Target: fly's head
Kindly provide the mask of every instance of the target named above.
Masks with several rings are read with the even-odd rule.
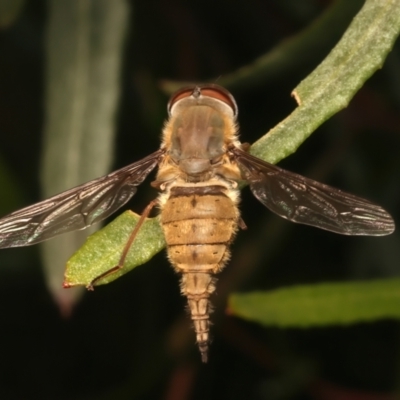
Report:
[[[203,181],[211,178],[214,170],[224,162],[227,145],[237,141],[236,134],[236,125],[237,107],[233,96],[223,88],[214,84],[194,86],[184,88],[172,95],[168,105],[169,119],[164,130],[164,138],[163,145],[166,149],[171,163],[177,167],[186,180],[194,182]]]

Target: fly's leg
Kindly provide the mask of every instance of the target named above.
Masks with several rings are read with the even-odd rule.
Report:
[[[154,201],[150,202],[141,215],[139,220],[135,227],[131,233],[128,240],[125,245],[119,261],[117,265],[101,274],[93,279],[87,286],[87,290],[94,290],[94,285],[100,280],[109,275],[110,275],[123,268],[124,263],[131,246],[136,237],[138,232],[154,206],[157,204],[157,200],[152,200]]]
[[[250,143],[245,142],[240,145],[242,146],[240,146],[243,151],[248,152],[250,151],[251,145]]]
[[[239,228],[243,230],[247,230],[247,226],[244,221],[241,217],[239,217],[238,224]]]

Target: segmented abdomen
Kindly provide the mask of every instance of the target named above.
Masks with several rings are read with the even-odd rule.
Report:
[[[209,317],[211,306],[209,298],[215,289],[215,274],[221,271],[229,257],[229,245],[236,231],[239,214],[236,202],[223,193],[227,189],[221,186],[210,186],[208,187],[178,187],[172,188],[171,193],[161,212],[161,222],[164,231],[169,259],[176,271],[182,274],[181,283],[181,292],[188,298],[188,305],[194,325],[197,341],[203,361],[207,361],[210,322]]]

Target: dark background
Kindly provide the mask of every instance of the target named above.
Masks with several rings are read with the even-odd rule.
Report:
[[[271,289],[295,284],[379,278],[399,275],[399,256],[395,249],[396,236],[375,239],[344,237],[283,221],[272,215],[244,189],[241,209],[249,230],[240,233],[232,248],[232,260],[222,275],[215,299],[216,307],[209,364],[202,365],[184,309],[185,301],[179,294],[178,278],[168,264],[164,252],[119,280],[85,295],[69,319],[62,318],[45,286],[37,247],[0,251],[0,399],[391,399],[399,388],[399,327],[396,321],[381,321],[373,324],[313,329],[266,329],[224,314],[227,286],[240,290]],[[159,90],[159,81],[165,79],[211,81],[249,63],[287,38],[302,31],[332,3],[324,0],[284,1],[241,0],[236,2],[225,0],[182,1],[181,0],[136,1],[124,58],[115,169],[157,150],[168,97]],[[281,163],[284,167],[368,198],[384,206],[398,222],[400,119],[400,48],[397,43],[382,69],[373,76],[354,98],[349,107],[324,124],[295,154]],[[12,26],[0,32],[0,151],[1,169],[11,175],[25,205],[40,200],[39,173],[44,106],[44,37],[47,17],[45,1],[26,1],[21,14]],[[242,141],[253,142],[291,112],[296,106],[290,94],[294,87],[313,70],[329,51],[329,47],[316,54],[305,54],[299,67],[270,81],[232,90],[239,106]],[[129,206],[139,213],[157,193],[145,183]],[[5,187],[1,191],[2,215],[15,209]],[[251,273],[232,285],[229,280],[251,267]]]

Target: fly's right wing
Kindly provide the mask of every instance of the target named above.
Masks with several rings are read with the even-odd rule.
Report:
[[[85,228],[108,217],[126,203],[137,192],[137,186],[141,184],[148,175],[158,164],[164,155],[164,150],[160,149],[143,159],[100,178],[95,179],[86,183],[61,193],[50,198],[14,212],[0,219],[0,248],[17,247],[31,245],[51,238],[62,233]]]
[[[394,231],[395,225],[391,216],[380,206],[372,203],[367,200],[283,169],[251,155],[233,146],[229,151],[234,155],[235,159],[242,169],[244,177],[250,184],[250,188],[256,198],[265,206],[280,216],[293,222],[314,226],[326,230],[345,235],[355,235],[378,236],[388,235]]]

